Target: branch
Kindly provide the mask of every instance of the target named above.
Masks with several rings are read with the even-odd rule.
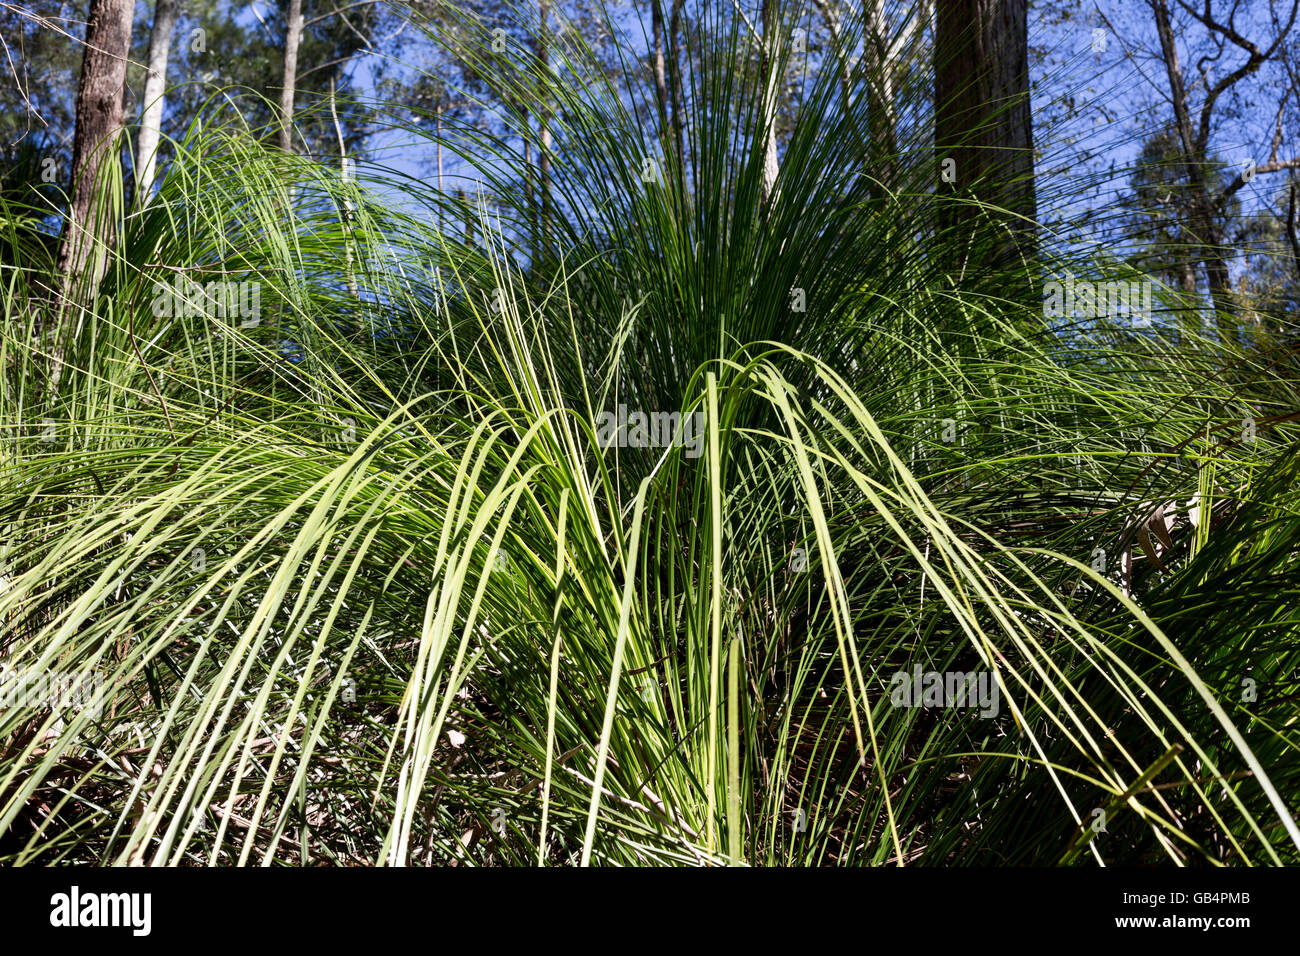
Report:
[[[1165,0],[1149,0],[1156,22],[1163,59],[1167,74],[1177,127],[1185,158],[1184,162],[1189,182],[1196,182],[1193,156],[1198,155],[1192,136],[1190,114],[1187,103],[1186,90],[1179,61],[1177,47]]]
[[[341,14],[343,11],[357,7],[374,5],[385,1],[383,0],[354,0],[356,1],[342,6],[304,21],[304,28],[327,19],[333,16]]]
[[[1231,23],[1225,25],[1215,20],[1211,12],[1209,0],[1205,4],[1203,11],[1199,12],[1184,0],[1177,0],[1180,6],[1208,29],[1227,39],[1250,54],[1246,63],[1223,78],[1208,91],[1206,99],[1202,106],[1196,146],[1203,151],[1208,142],[1212,110],[1217,100],[1225,91],[1247,75],[1256,71],[1261,64],[1271,58],[1291,31],[1300,8],[1300,0],[1293,0],[1293,5],[1286,27],[1279,31],[1276,39],[1267,51],[1263,51],[1252,41],[1240,34]]]
[[[1237,32],[1231,21],[1227,26],[1214,21],[1209,0],[1205,2],[1203,10],[1199,12],[1184,0],[1177,0],[1180,6],[1205,26],[1212,31],[1218,33],[1255,57],[1266,59],[1276,48],[1277,44],[1266,54],[1261,53],[1257,45]],[[1293,5],[1292,19],[1296,11]]]
[[[813,4],[818,8],[826,24],[840,67],[840,76],[846,97],[848,91],[847,87],[849,72],[846,68],[847,64],[847,51],[843,51],[839,16],[827,0],[812,0]]]
[[[888,43],[888,48],[885,52],[885,60],[891,63],[900,57],[924,22],[928,20],[925,3],[920,3],[909,10],[907,20],[897,36],[892,43]]]
[[[1279,107],[1276,119],[1275,132],[1273,140],[1271,145],[1269,157],[1269,162],[1276,162],[1277,156],[1283,133],[1283,113],[1285,108],[1286,102],[1292,90],[1288,89],[1284,93],[1279,103]]]
[[[1116,30],[1113,24],[1105,12],[1098,5],[1094,4],[1094,10],[1110,33],[1121,44],[1124,54],[1134,69],[1152,88],[1156,94],[1172,105],[1172,98],[1145,70],[1130,47],[1123,32]],[[1138,48],[1138,52],[1146,52],[1142,48]]]
[[[1291,169],[1300,169],[1300,158],[1283,161],[1272,161],[1253,168],[1255,174],[1276,172]],[[1231,197],[1245,185],[1244,175],[1239,173],[1232,183],[1224,192],[1220,198],[1218,205],[1221,209]]]
[[[0,46],[3,46],[6,58],[18,92],[26,106],[27,122],[27,128],[18,139],[9,144],[11,147],[22,140],[31,129],[31,122],[33,115],[48,129],[48,124],[35,108],[28,95],[23,79],[19,77],[17,66],[15,65],[7,43],[0,35]],[[27,75],[25,60],[24,62],[23,77]]]
[[[737,0],[731,0],[733,8],[739,14],[750,33],[753,39],[761,44],[763,43],[763,39],[744,12]]]

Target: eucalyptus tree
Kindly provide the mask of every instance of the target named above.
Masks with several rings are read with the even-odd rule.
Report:
[[[80,309],[93,300],[110,260],[110,250],[115,238],[118,211],[114,210],[112,180],[120,171],[121,134],[124,130],[123,100],[134,10],[133,0],[91,0],[84,39],[82,66],[77,88],[75,130],[72,149],[72,189],[58,257],[57,298],[55,302],[49,376],[44,389],[47,399],[58,394],[68,342],[81,326]]]
[[[1028,0],[956,0],[936,5],[935,56],[935,151],[940,163],[940,189],[963,200],[942,205],[941,229],[963,233],[991,251],[991,261],[1002,267],[1035,256],[1036,205],[1032,115],[1028,71]],[[953,268],[963,268],[968,258],[963,255]]]
[[[140,201],[147,201],[153,188],[165,101],[167,71],[172,40],[178,16],[178,0],[155,0],[153,23],[150,32],[146,79],[135,155],[138,170],[135,187]]]
[[[1202,8],[1182,2],[1179,34],[1185,39],[1196,28],[1207,54],[1197,60],[1198,80],[1188,82],[1168,0],[1148,0],[1156,30],[1167,86],[1160,91],[1172,108],[1172,126],[1178,141],[1189,206],[1187,222],[1205,278],[1219,331],[1227,342],[1238,335],[1238,308],[1233,296],[1228,238],[1219,227],[1222,205],[1256,175],[1300,169],[1300,157],[1279,155],[1282,110],[1278,110],[1278,134],[1267,158],[1257,163],[1252,156],[1232,181],[1223,185],[1217,184],[1210,172],[1210,142],[1221,106],[1229,101],[1236,87],[1278,56],[1292,36],[1300,8],[1300,2],[1268,2],[1267,27],[1257,30],[1238,24],[1235,5],[1224,15],[1207,2]]]

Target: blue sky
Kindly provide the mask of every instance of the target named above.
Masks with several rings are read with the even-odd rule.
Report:
[[[1030,15],[1031,44],[1045,53],[1032,67],[1036,143],[1042,152],[1039,168],[1040,215],[1052,226],[1091,211],[1096,228],[1077,228],[1061,235],[1070,245],[1106,246],[1105,225],[1112,220],[1128,190],[1129,168],[1139,153],[1143,139],[1171,118],[1168,88],[1153,19],[1147,4],[1138,0],[1109,0],[1079,4],[1070,18],[1055,17],[1056,5],[1033,4]],[[367,144],[372,176],[361,173],[390,201],[414,211],[408,192],[379,182],[395,175],[412,177],[432,186],[435,181],[434,148],[429,140],[389,128],[372,137]],[[1212,152],[1231,162],[1267,160],[1275,102],[1263,94],[1212,136]],[[629,56],[641,56],[647,50],[648,14],[632,4],[616,4],[614,17]],[[1259,177],[1238,195],[1247,209],[1261,209],[1286,178],[1278,174]],[[1237,25],[1251,37],[1264,38],[1269,32],[1266,0],[1253,0]],[[359,96],[374,95],[376,56],[358,56],[352,69],[353,87]],[[448,192],[462,187],[473,194],[477,180],[446,151],[444,176]],[[1185,71],[1203,49],[1206,32],[1198,25],[1178,38]],[[1219,62],[1211,64],[1211,79],[1245,59],[1245,55],[1229,45]],[[1247,79],[1241,86],[1266,91],[1262,77]],[[244,8],[251,20],[259,4]],[[1176,19],[1189,20],[1174,6]],[[1201,99],[1194,90],[1193,106]],[[1069,197],[1063,204],[1054,197]]]

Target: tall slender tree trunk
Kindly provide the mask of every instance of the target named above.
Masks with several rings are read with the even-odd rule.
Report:
[[[760,9],[763,51],[760,68],[765,86],[762,107],[760,134],[763,138],[762,200],[765,207],[774,193],[779,170],[776,130],[777,102],[780,91],[780,29],[777,21],[775,0],[760,0]]]
[[[552,143],[549,86],[552,80],[549,44],[549,0],[540,0],[538,5],[540,26],[538,36],[538,56],[543,78],[542,105],[538,115],[539,129],[539,172],[541,200],[541,230],[544,254],[548,253],[551,244],[552,192],[552,174],[551,165]]]
[[[464,242],[467,247],[473,245],[474,237],[473,219],[466,195],[465,190],[462,188],[457,190],[457,196],[458,202],[463,211],[464,219]]]
[[[888,187],[896,181],[894,158],[897,151],[892,65],[889,61],[889,27],[885,17],[884,0],[867,0],[864,9],[864,43],[863,66],[865,70],[873,174]]]
[[[665,57],[665,44],[663,10],[660,0],[651,0],[652,28],[652,66],[656,95],[656,104],[659,116],[661,141],[665,144],[666,149],[671,136],[669,113],[669,96]]]
[[[686,162],[685,139],[685,120],[682,87],[682,70],[676,55],[677,44],[681,36],[681,22],[684,9],[685,0],[674,0],[672,11],[669,21],[669,28],[667,48],[674,51],[670,80],[672,107],[672,121],[680,165],[684,171]]]
[[[941,168],[955,175],[955,182],[940,181],[940,191],[974,200],[970,206],[947,202],[941,206],[940,227],[952,239],[967,238],[967,251],[953,267],[960,270],[977,249],[990,250],[989,263],[1003,267],[1034,256],[1036,207],[1032,126],[1028,69],[1027,24],[1028,0],[949,0],[936,4],[936,149]]]
[[[350,197],[346,195],[343,198],[343,229],[345,233],[345,278],[350,297],[355,304],[359,299],[358,287],[355,273],[352,233],[355,216],[355,208]],[[338,115],[336,105],[336,79],[331,75],[329,87],[329,97],[330,111],[340,155],[340,176],[345,188],[347,183],[352,179],[344,134]],[[357,327],[361,330],[360,314],[357,312]]]
[[[134,7],[132,0],[91,0],[77,99],[73,151],[74,186],[68,222],[60,252],[60,270],[70,280],[79,277],[91,257],[91,251],[98,244],[102,252],[113,240],[112,220],[97,188],[104,161],[116,156],[117,138],[124,128],[124,90]],[[96,283],[106,264],[104,256],[97,255]]]
[[[1289,187],[1288,193],[1289,197],[1287,214],[1285,222],[1285,230],[1292,253],[1292,261],[1298,278],[1300,278],[1300,233],[1297,229],[1296,219],[1297,201],[1297,183],[1293,181]]]
[[[854,110],[853,91],[853,68],[848,49],[844,47],[844,27],[840,19],[840,12],[830,0],[812,0],[822,15],[822,19],[826,24],[827,33],[831,35],[831,53],[836,65],[836,76],[840,82],[840,104],[846,123],[853,132],[854,139],[862,140],[862,168],[880,177],[880,170],[871,165],[872,148],[866,142],[872,138],[869,130],[865,138],[858,126],[857,115]],[[874,48],[868,35],[867,42],[868,54]],[[874,107],[868,106],[874,117]]]
[[[107,268],[108,252],[115,238],[114,215],[106,190],[100,188],[105,164],[118,158],[119,136],[124,131],[124,93],[134,8],[133,0],[91,0],[77,95],[73,147],[73,190],[58,258],[58,271],[62,287],[57,304],[56,337],[46,395],[51,398],[57,391],[70,338],[75,302],[91,300]]]
[[[289,0],[286,18],[286,33],[281,86],[279,146],[284,152],[292,151],[294,110],[299,51],[303,27],[302,0]]]
[[[530,112],[521,102],[519,106],[522,128],[522,143],[525,201],[528,211],[530,241],[534,260],[536,258],[539,240],[539,232],[537,223],[532,150],[532,133]]]
[[[1176,126],[1182,148],[1184,172],[1190,191],[1191,219],[1189,231],[1194,239],[1198,257],[1203,265],[1221,339],[1227,341],[1236,339],[1238,331],[1235,306],[1227,263],[1221,251],[1223,239],[1216,221],[1205,172],[1207,155],[1194,132],[1180,61],[1165,0],[1151,0],[1170,88]]]
[[[444,186],[443,132],[442,119],[444,106],[440,95],[440,99],[436,111],[436,146],[437,180],[439,196],[439,233],[445,232],[445,216],[446,208]]]
[[[852,79],[849,55],[849,51],[844,48],[841,21],[839,13],[831,0],[812,0],[821,14],[829,33],[844,110],[847,114],[851,114]]]
[[[178,15],[178,0],[156,0],[153,24],[151,29],[143,104],[136,154],[137,172],[135,187],[136,201],[140,206],[148,201],[155,180],[157,153],[160,141],[166,86],[166,79],[171,41]]]

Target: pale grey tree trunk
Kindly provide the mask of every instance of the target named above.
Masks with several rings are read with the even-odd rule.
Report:
[[[437,179],[439,198],[439,233],[445,232],[445,215],[446,209],[444,185],[443,129],[442,122],[444,106],[440,95],[440,99],[436,111],[436,149]]]
[[[166,80],[171,40],[178,14],[177,0],[156,0],[154,18],[150,36],[146,79],[143,100],[143,107],[137,141],[136,161],[137,165],[136,186],[137,203],[142,205],[148,201],[156,176],[156,165],[165,100]]]
[[[889,41],[889,26],[885,18],[884,0],[868,0],[864,9],[865,20],[863,65],[865,69],[868,99],[868,112],[874,173],[879,180],[889,187],[895,181],[894,158],[896,151],[896,121],[894,100],[893,65],[890,58]]]
[[[538,0],[540,27],[538,37],[538,55],[544,79],[542,107],[538,113],[539,131],[539,170],[543,248],[549,251],[552,229],[552,171],[551,167],[552,151],[551,115],[548,85],[552,79],[548,33],[549,27],[548,21],[550,5],[548,0]]]
[[[359,298],[358,284],[355,276],[352,232],[355,215],[355,208],[350,196],[345,194],[343,198],[343,228],[345,235],[345,278],[350,297],[355,303]],[[340,154],[340,176],[345,188],[352,179],[344,134],[338,115],[336,105],[336,85],[334,77],[330,77],[329,93],[330,112]]]
[[[897,179],[894,158],[896,151],[896,117],[893,76],[894,65],[889,38],[890,33],[884,10],[884,0],[869,0],[864,10],[864,47],[860,68],[866,84],[868,119],[867,146],[864,150],[869,174],[887,187]],[[848,49],[844,49],[843,26],[839,13],[830,0],[813,0],[827,26],[834,49],[844,111],[851,124],[856,126],[853,110],[853,69]],[[914,13],[907,32],[910,36],[921,13]],[[898,49],[906,45],[907,36],[900,39]]]
[[[780,42],[780,26],[776,17],[775,0],[760,0],[760,9],[763,51],[761,70],[765,82],[761,132],[763,140],[762,198],[765,206],[774,193],[779,170],[776,130],[777,103],[781,85]]]
[[[666,72],[663,12],[660,0],[651,0],[652,28],[652,65],[660,125],[661,139],[666,143],[671,135],[669,128],[669,92]]]
[[[290,0],[286,21],[286,36],[281,88],[279,146],[284,152],[292,151],[294,109],[298,54],[303,29],[302,0]]]

